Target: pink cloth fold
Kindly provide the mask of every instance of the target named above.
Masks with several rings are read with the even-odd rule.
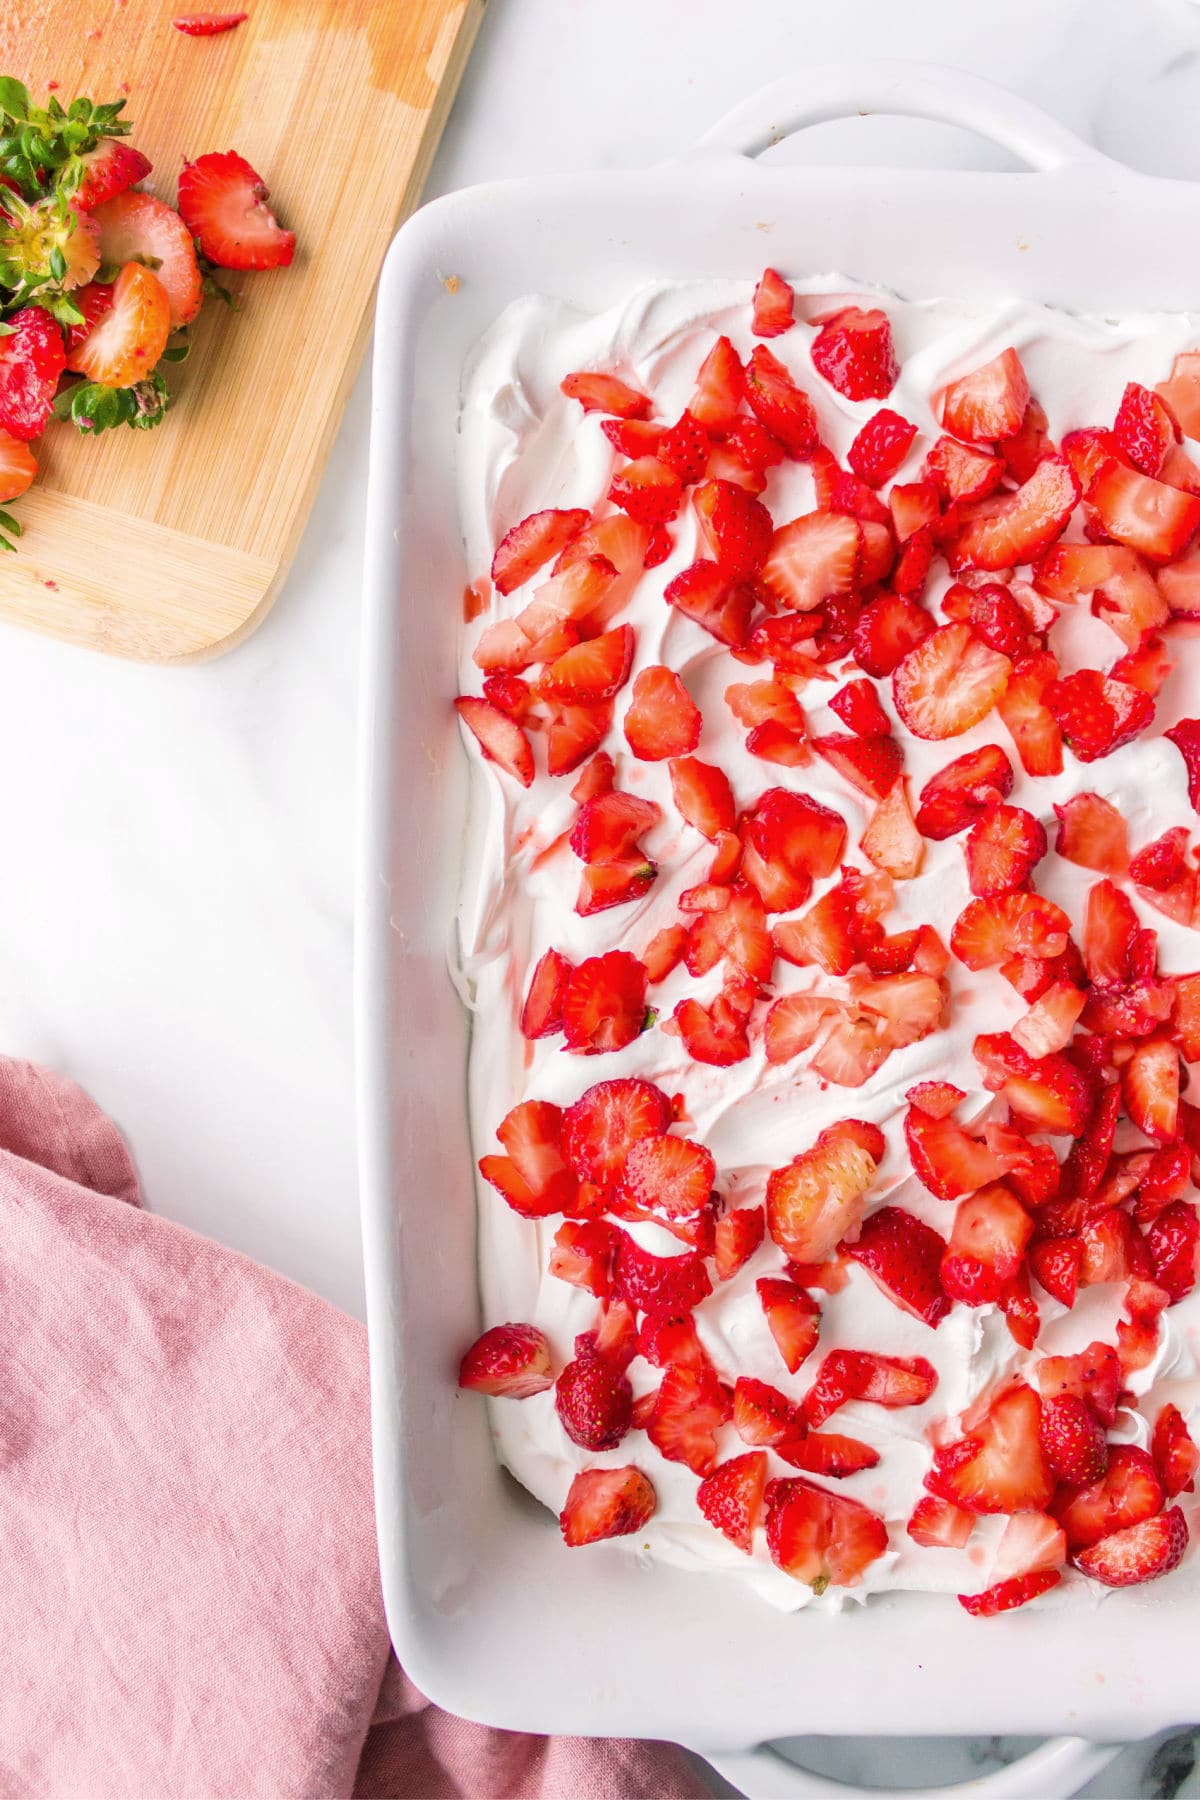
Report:
[[[681,1752],[664,1746],[495,1732],[451,1718],[426,1702],[392,1661],[379,1591],[371,1483],[365,1334],[359,1325],[292,1283],[141,1208],[135,1167],[115,1127],[77,1086],[29,1064],[0,1058],[0,1634],[6,1673],[0,1685],[0,1795],[100,1800],[216,1800],[220,1796],[442,1800],[442,1796],[544,1800],[679,1800],[706,1792]]]

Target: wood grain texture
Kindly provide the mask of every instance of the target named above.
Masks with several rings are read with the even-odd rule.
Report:
[[[149,433],[111,432],[92,442],[59,425],[36,448],[42,472],[18,508],[25,531],[18,553],[0,561],[0,617],[119,655],[156,662],[192,659],[227,649],[260,622],[278,590],[313,498],[367,336],[375,281],[396,223],[416,203],[485,0],[244,0],[251,17],[234,31],[209,39],[186,38],[169,25],[182,0],[7,0],[0,17],[0,71],[18,75],[40,99],[52,80],[64,101],[77,92],[108,100],[127,91],[134,141],[156,165],[145,186],[172,202],[183,156],[235,147],[265,176],[278,217],[298,234],[297,258],[289,270],[228,276],[241,310],[208,300],[194,327],[189,361],[166,372],[177,402],[162,425]]]

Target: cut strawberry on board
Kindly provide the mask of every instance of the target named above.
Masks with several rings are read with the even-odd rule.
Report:
[[[77,209],[86,212],[132,187],[151,173],[152,165],[149,159],[133,146],[119,139],[103,138],[97,146],[81,158],[83,172],[73,200]]]
[[[5,333],[0,336],[0,428],[11,437],[26,442],[40,435],[50,417],[57,384],[65,365],[62,334],[54,318],[40,306],[25,306],[5,319]],[[20,489],[6,497],[15,498]]]
[[[7,431],[0,429],[0,505],[16,498],[30,487],[37,473],[37,463],[27,444]]]
[[[606,1539],[633,1534],[642,1530],[653,1515],[657,1502],[654,1486],[640,1469],[629,1465],[618,1469],[593,1469],[582,1471],[573,1478],[560,1519],[562,1535],[568,1547],[578,1547]]]
[[[547,1390],[554,1385],[549,1345],[543,1333],[536,1327],[526,1324],[505,1324],[488,1329],[465,1353],[460,1368],[458,1382],[460,1387],[492,1396],[522,1399]]]
[[[899,375],[889,322],[882,310],[848,307],[835,314],[822,325],[813,343],[811,352],[814,366],[836,390],[850,400],[885,399],[891,391]]]
[[[245,12],[200,12],[176,15],[171,22],[174,29],[185,35],[193,37],[210,37],[224,34],[241,24],[250,16]]]
[[[205,257],[219,267],[238,270],[262,270],[288,266],[295,253],[295,233],[280,226],[267,204],[269,192],[261,177],[245,159],[233,151],[206,154],[185,164],[178,181],[179,214]]]
[[[153,269],[168,296],[172,331],[191,322],[199,311],[203,297],[201,274],[189,226],[174,209],[150,195],[127,190],[96,206],[90,215],[100,230],[100,262],[106,266],[119,266],[138,261]]]

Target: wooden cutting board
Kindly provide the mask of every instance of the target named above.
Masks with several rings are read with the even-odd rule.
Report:
[[[162,425],[150,432],[110,431],[93,442],[54,424],[37,447],[40,478],[14,508],[26,530],[15,555],[0,557],[0,617],[123,657],[173,662],[216,654],[254,630],[277,593],[313,499],[367,335],[375,281],[396,222],[415,205],[483,9],[484,0],[216,0],[217,7],[243,5],[251,16],[235,30],[208,39],[183,36],[169,23],[174,12],[199,8],[203,0],[0,0],[0,72],[20,77],[39,101],[52,81],[64,103],[77,92],[108,100],[127,93],[133,140],[156,165],[146,187],[172,202],[183,156],[236,147],[265,177],[278,217],[298,234],[297,259],[289,270],[228,276],[241,310],[208,299],[192,331],[189,361],[166,371],[177,402]]]

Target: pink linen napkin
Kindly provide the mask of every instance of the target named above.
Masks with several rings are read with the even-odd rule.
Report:
[[[449,1717],[425,1701],[391,1660],[378,1583],[371,1482],[365,1333],[358,1324],[279,1276],[141,1209],[136,1171],[115,1127],[77,1086],[26,1063],[0,1058],[0,1637],[6,1649],[0,1693],[0,1795],[142,1800],[304,1796],[308,1800],[516,1796],[523,1800],[681,1800],[707,1791],[673,1747],[496,1732]]]

